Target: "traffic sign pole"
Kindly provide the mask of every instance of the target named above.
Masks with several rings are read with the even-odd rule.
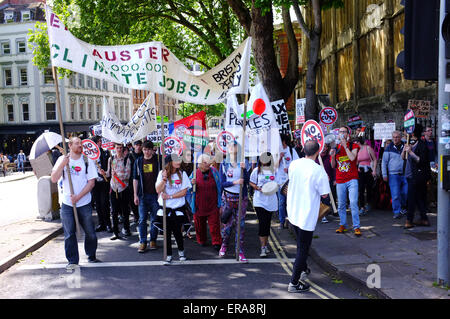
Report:
[[[437,208],[437,241],[438,245],[437,256],[437,281],[439,285],[444,286],[449,284],[449,226],[450,194],[443,187],[443,172],[445,172],[443,160],[443,155],[450,155],[450,150],[446,149],[444,144],[437,140],[438,149],[439,173],[437,181],[437,191],[438,195]],[[438,120],[439,118],[438,136],[439,140],[443,138],[444,124],[445,119],[450,118],[450,109],[444,107],[449,104],[450,97],[448,92],[445,89],[448,80],[446,76],[447,65],[450,61],[446,59],[445,41],[441,32],[439,32],[439,64],[438,68],[439,72],[438,81]],[[440,0],[440,26],[443,26],[446,10],[450,12],[450,8],[446,8],[446,1]]]

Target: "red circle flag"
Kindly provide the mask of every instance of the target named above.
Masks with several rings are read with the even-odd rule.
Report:
[[[91,140],[89,139],[84,139],[82,142],[83,154],[85,155],[90,159],[95,161],[96,160],[100,157],[100,150],[97,144]]]
[[[266,108],[266,104],[263,99],[259,98],[254,101],[252,108],[254,113],[258,115],[262,115],[264,112]]]
[[[319,144],[320,148],[320,152],[322,152],[324,147],[325,141],[323,132],[320,126],[316,121],[312,120],[308,120],[303,126],[302,128],[301,135],[301,142],[303,146],[304,146],[307,141],[314,140]]]

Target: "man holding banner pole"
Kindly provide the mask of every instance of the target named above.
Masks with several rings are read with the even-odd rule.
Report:
[[[85,251],[88,256],[88,262],[96,262],[100,261],[96,257],[97,239],[92,218],[91,194],[90,193],[95,183],[95,179],[98,175],[94,165],[89,165],[91,168],[89,174],[87,168],[78,172],[74,169],[79,166],[69,166],[71,160],[76,160],[83,156],[81,141],[79,138],[74,138],[69,141],[70,153],[67,155],[67,148],[63,123],[58,81],[57,76],[57,69],[53,65],[52,70],[56,93],[56,101],[59,117],[59,123],[62,140],[64,155],[59,158],[55,164],[51,176],[51,181],[56,184],[60,178],[63,177],[63,194],[64,192],[63,204],[61,208],[61,216],[65,237],[65,252],[68,262],[67,269],[74,269],[75,265],[78,265],[79,260],[77,236],[81,236],[79,216],[81,218],[82,226],[85,232]],[[77,188],[77,193],[75,193],[71,173],[76,173],[75,180]],[[82,175],[84,171],[84,175],[78,183],[78,174]],[[80,211],[76,210],[78,206]],[[71,168],[74,168],[73,172]]]
[[[63,182],[63,202],[61,208],[61,217],[64,233],[65,254],[68,261],[67,269],[73,269],[79,262],[78,245],[76,231],[76,224],[79,223],[82,227],[85,233],[85,251],[88,257],[88,262],[98,262],[96,257],[97,239],[92,215],[91,196],[91,191],[95,185],[95,181],[98,176],[97,170],[93,162],[82,154],[82,147],[81,140],[77,137],[72,137],[69,142],[70,151],[67,155],[63,155],[59,157],[52,171],[51,178],[52,182],[57,183],[62,176]],[[72,176],[70,180],[68,176]]]

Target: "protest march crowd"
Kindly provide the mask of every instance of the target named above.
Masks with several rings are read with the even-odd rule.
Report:
[[[239,251],[238,260],[243,263],[249,262],[245,256],[245,220],[250,201],[257,215],[261,258],[269,256],[268,241],[272,218],[277,216],[281,230],[291,224],[297,236],[297,255],[291,281],[288,287],[288,292],[300,292],[309,290],[309,285],[305,280],[309,272],[306,260],[317,222],[327,223],[326,213],[339,217],[338,235],[349,231],[350,225],[355,236],[361,236],[360,216],[369,213],[373,203],[377,203],[377,208],[392,209],[394,220],[406,216],[405,228],[430,225],[427,216],[427,186],[436,155],[436,149],[428,127],[422,137],[423,126],[417,124],[408,145],[402,131],[393,131],[391,140],[387,141],[381,154],[376,154],[369,140],[360,135],[351,137],[349,127],[340,127],[336,137],[325,136],[325,145],[321,153],[317,141],[309,141],[302,145],[298,139],[292,141],[290,135],[281,135],[282,146],[279,154],[262,153],[259,157],[242,160],[239,142],[233,141],[227,145],[226,156],[220,155],[214,142],[210,142],[196,159],[188,148],[180,155],[172,154],[164,158],[164,166],[153,142],[138,140],[127,145],[115,143],[113,152],[101,148],[101,136],[92,137],[101,150],[97,163],[83,155],[80,137],[70,137],[69,154],[58,157],[52,172],[52,181],[59,184],[62,190],[61,216],[65,238],[65,251],[69,267],[79,263],[73,206],[77,207],[78,222],[85,232],[85,250],[89,262],[100,262],[96,257],[97,241],[96,232],[112,232],[111,241],[131,236],[130,220],[131,214],[139,232],[139,253],[158,249],[157,238],[163,231],[163,208],[165,200],[166,223],[165,239],[170,244],[172,233],[177,244],[179,261],[188,259],[184,246],[184,238],[194,238],[192,232],[195,228],[195,241],[202,246],[207,246],[207,228],[211,238],[211,243],[220,258],[226,257],[233,232]],[[170,265],[173,260],[172,244],[166,246],[166,264]],[[71,196],[66,164],[69,164],[73,191]],[[94,206],[98,216],[98,225],[94,225],[92,210]],[[332,210],[332,200],[337,202],[337,211]],[[416,207],[419,212],[419,220],[414,220]],[[350,210],[351,222],[347,219],[347,206]],[[239,237],[237,231],[238,223],[240,228]]]

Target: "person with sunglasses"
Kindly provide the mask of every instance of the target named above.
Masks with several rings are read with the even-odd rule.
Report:
[[[349,132],[347,127],[341,127],[339,130],[339,145],[337,146],[337,150],[333,149],[330,151],[331,161],[331,167],[336,168],[336,186],[338,198],[338,211],[340,218],[340,226],[336,231],[336,233],[343,233],[347,231],[346,213],[347,193],[349,196],[353,225],[354,235],[358,237],[361,236],[358,203],[358,198],[359,194],[358,189],[358,178],[357,157],[359,149],[359,145],[350,141],[349,136]]]

